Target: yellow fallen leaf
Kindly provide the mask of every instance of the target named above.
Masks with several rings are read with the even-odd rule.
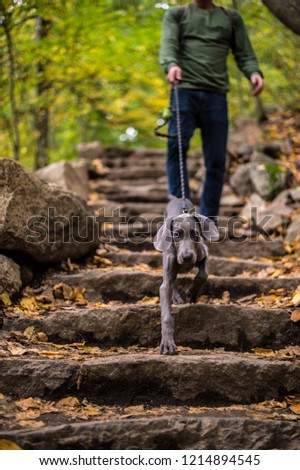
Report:
[[[254,348],[254,352],[257,354],[268,355],[268,356],[273,355],[273,356],[275,355],[274,351],[270,349],[258,348]]]
[[[16,418],[18,421],[35,419],[39,418],[41,414],[41,411],[37,409],[30,409],[27,411],[23,411],[16,414]]]
[[[296,309],[298,310],[293,311],[291,315],[290,320],[296,323],[296,322],[300,321],[300,309]]]
[[[112,261],[104,257],[98,256],[94,256],[93,260],[93,264],[98,265],[112,266],[113,265]]]
[[[300,290],[298,287],[297,289],[293,295],[291,301],[292,305],[296,307],[298,307],[300,304]]]
[[[145,296],[143,299],[137,302],[139,304],[158,304],[159,302],[159,297],[151,297]]]
[[[23,310],[35,311],[37,309],[37,305],[35,297],[25,297],[20,301],[20,305]]]
[[[45,423],[41,421],[26,420],[22,420],[17,423],[22,427],[29,428],[39,428],[44,426],[45,424]]]
[[[4,439],[0,439],[0,450],[24,450],[14,442],[9,440]]]
[[[48,341],[48,337],[45,333],[41,332],[38,332],[36,335],[36,341],[41,342],[46,342]]]
[[[7,346],[8,351],[10,352],[12,356],[20,356],[24,355],[27,351],[26,349],[14,343],[8,343]]]
[[[0,300],[2,304],[6,307],[8,307],[12,305],[12,302],[11,301],[8,293],[4,293],[0,294]]]
[[[35,329],[32,325],[31,327],[26,328],[23,334],[24,337],[30,341],[33,340],[35,340],[36,335],[35,333]]]
[[[297,403],[292,403],[294,404],[290,405],[290,409],[293,413],[298,414],[300,415],[300,402],[295,402]]]
[[[101,411],[99,409],[91,407],[87,407],[82,410],[84,414],[85,413],[88,416],[95,416],[101,414]]]
[[[40,409],[41,405],[41,401],[39,399],[35,399],[31,397],[25,399],[21,399],[15,402],[15,405],[20,409],[26,411],[30,409]]]
[[[76,408],[80,406],[80,404],[79,400],[75,397],[67,397],[61,400],[56,403],[56,406],[61,407],[59,406],[65,407],[69,407]]]

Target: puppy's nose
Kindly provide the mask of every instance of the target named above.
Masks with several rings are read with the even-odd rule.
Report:
[[[187,263],[191,262],[193,257],[193,254],[191,253],[187,253],[182,256],[184,257],[182,257],[184,262]]]

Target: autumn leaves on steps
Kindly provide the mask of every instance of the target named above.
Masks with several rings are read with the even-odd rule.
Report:
[[[297,288],[300,269],[295,246],[290,245],[290,253],[286,253],[281,239],[265,242],[260,236],[256,242],[248,240],[243,243],[227,239],[210,247],[210,277],[197,304],[173,306],[180,356],[164,357],[157,355],[160,336],[160,312],[158,289],[162,277],[161,256],[152,250],[152,232],[132,242],[135,226],[131,225],[130,238],[108,243],[108,238],[118,229],[112,218],[106,225],[102,244],[95,255],[77,263],[70,261],[63,263],[61,270],[49,269],[40,285],[25,290],[21,299],[15,305],[6,300],[0,357],[0,413],[3,423],[0,439],[12,441],[25,448],[43,449],[142,448],[155,449],[204,448],[227,449],[296,448],[300,435],[299,313],[300,297]],[[110,154],[109,185],[100,178],[90,182],[93,190],[89,204],[95,209],[121,207],[121,215],[132,217],[131,224],[143,217],[143,223],[162,214],[165,201],[164,155],[157,151],[140,153],[133,166],[127,155],[116,150]],[[240,213],[241,203],[226,186],[221,210],[224,226],[228,215]],[[192,177],[199,170],[197,159],[191,159]],[[180,280],[183,292],[190,278],[186,274]],[[160,181],[159,190],[154,189],[158,177]],[[136,197],[139,203],[128,202]],[[120,182],[121,172],[125,178]]]

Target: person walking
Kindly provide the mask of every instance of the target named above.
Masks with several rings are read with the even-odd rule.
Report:
[[[228,131],[227,93],[229,89],[229,81],[227,67],[227,57],[231,49],[239,69],[251,82],[253,96],[258,96],[264,85],[264,79],[250,41],[241,15],[236,10],[229,10],[214,4],[212,0],[193,0],[193,2],[183,6],[169,8],[164,16],[160,55],[160,62],[167,74],[168,82],[172,85],[171,98],[172,117],[169,123],[169,135],[177,134],[176,124],[174,86],[178,87],[179,104],[181,124],[186,198],[190,197],[186,157],[194,130],[200,128],[201,132],[206,173],[200,203],[200,214],[213,218],[218,215],[226,167],[226,154]],[[168,196],[182,197],[180,180],[178,140],[169,136],[167,158]]]

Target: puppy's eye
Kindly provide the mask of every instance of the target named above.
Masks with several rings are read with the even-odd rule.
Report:
[[[180,230],[176,231],[174,231],[173,234],[174,241],[179,241],[183,239],[184,237],[184,232]]]

